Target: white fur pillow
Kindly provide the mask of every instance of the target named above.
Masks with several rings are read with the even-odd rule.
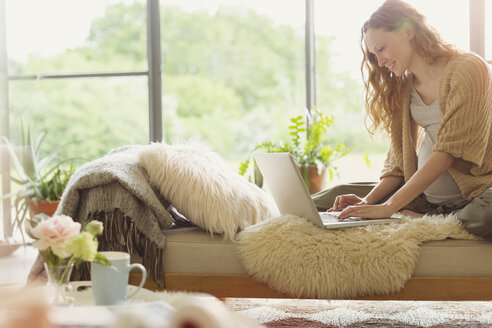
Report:
[[[268,194],[233,171],[219,155],[207,149],[204,145],[190,144],[170,145],[163,143],[155,143],[150,145],[140,154],[140,163],[149,175],[151,185],[161,192],[162,196],[172,204],[181,213],[198,226],[212,233],[223,233],[225,239],[232,240],[238,231],[248,226],[278,215],[278,211],[271,198]]]

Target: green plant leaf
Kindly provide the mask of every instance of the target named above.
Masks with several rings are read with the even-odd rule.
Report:
[[[333,179],[333,177],[334,173],[332,167],[328,167],[328,169],[330,180],[331,182]]]
[[[366,167],[371,168],[372,165],[367,153],[367,151],[364,155],[363,159],[365,164],[366,164]]]
[[[80,268],[80,264],[81,266],[84,262],[85,261],[81,258],[77,258],[75,261],[75,265],[76,269],[79,269]]]
[[[249,166],[250,160],[248,159],[240,163],[239,172],[240,175],[244,176],[247,171],[247,170]]]
[[[13,145],[10,142],[5,136],[2,136],[2,139],[6,145],[9,152],[10,157],[14,167],[19,176],[22,181],[27,181],[29,178],[22,164],[20,159],[15,150]]]

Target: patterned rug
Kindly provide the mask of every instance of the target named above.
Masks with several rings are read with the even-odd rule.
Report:
[[[470,301],[466,302],[392,301],[301,300],[297,299],[253,299],[229,298],[225,302],[228,308],[249,317],[270,328],[305,327],[320,328],[343,327],[351,328],[366,327],[389,327],[393,328],[408,327],[441,327],[445,328],[466,327],[480,328],[485,327],[492,327],[492,302],[486,302]]]

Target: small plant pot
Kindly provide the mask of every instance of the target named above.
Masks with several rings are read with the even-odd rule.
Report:
[[[32,219],[35,215],[43,213],[49,216],[53,216],[58,206],[60,201],[59,200],[55,201],[37,201],[37,202],[30,199],[28,203],[31,217]]]
[[[308,169],[307,180],[305,177],[305,172],[306,166],[303,166],[299,167],[300,172],[303,177],[310,194],[313,194],[318,192],[322,190],[325,177],[326,170],[324,170],[320,175],[318,172],[317,166],[311,165],[307,167]]]

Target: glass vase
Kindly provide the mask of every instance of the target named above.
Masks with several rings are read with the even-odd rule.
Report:
[[[50,303],[57,306],[73,306],[75,300],[74,297],[73,287],[70,282],[70,279],[74,264],[72,263],[68,264],[56,265],[44,262],[44,266],[47,273],[48,280],[48,284],[51,288],[52,291]]]

